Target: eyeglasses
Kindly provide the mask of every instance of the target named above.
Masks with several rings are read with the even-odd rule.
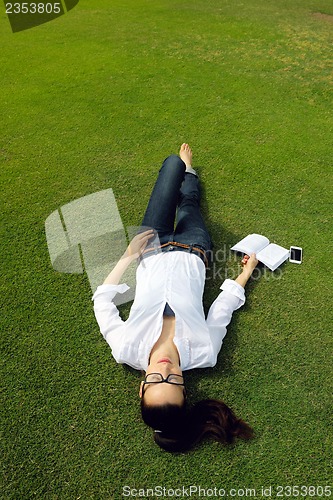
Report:
[[[161,373],[151,373],[146,375],[144,381],[143,386],[151,384],[167,383],[169,384],[183,386],[184,388],[184,380],[183,376],[176,374],[170,374],[165,378],[163,377]]]
[[[166,383],[178,385],[184,385],[184,379],[182,375],[174,374],[170,374],[165,378],[163,377],[161,373],[150,373],[145,376],[144,382],[145,384],[158,383]]]

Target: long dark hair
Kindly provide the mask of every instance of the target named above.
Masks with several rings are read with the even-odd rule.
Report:
[[[143,397],[141,400],[141,412],[143,420],[146,424],[154,429],[154,440],[163,449],[170,452],[183,452],[187,451],[204,438],[210,438],[224,444],[232,444],[236,438],[249,439],[253,437],[253,430],[247,423],[237,417],[231,409],[224,402],[213,399],[202,400],[190,408],[187,407],[186,400],[182,406],[169,404],[158,406],[152,406],[146,405]]]

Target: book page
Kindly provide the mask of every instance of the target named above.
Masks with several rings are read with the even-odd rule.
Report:
[[[289,256],[289,250],[286,249],[276,244],[272,243],[267,246],[256,255],[259,261],[263,263],[273,271],[283,263]]]
[[[268,245],[269,245],[269,239],[264,236],[254,233],[249,235],[244,238],[230,249],[241,252],[250,255],[253,253],[257,253]]]

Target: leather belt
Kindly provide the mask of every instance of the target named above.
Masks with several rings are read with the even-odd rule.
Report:
[[[167,242],[167,243],[160,245],[156,247],[150,247],[144,250],[141,255],[141,258],[143,258],[151,253],[158,253],[159,248],[163,251],[175,250],[180,251],[186,251],[190,253],[194,253],[195,255],[199,256],[204,263],[207,268],[208,266],[208,260],[205,251],[200,248],[196,247],[192,245],[188,245],[176,242]]]

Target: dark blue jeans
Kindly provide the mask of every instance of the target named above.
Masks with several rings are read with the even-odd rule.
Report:
[[[158,234],[160,245],[170,241],[200,247],[204,250],[209,251],[212,247],[211,239],[201,214],[200,209],[200,191],[199,180],[197,176],[190,173],[185,172],[186,167],[184,162],[176,155],[171,155],[164,161],[159,173],[154,187],[142,222],[142,226],[155,229]],[[156,241],[151,241],[148,246],[153,246]]]

